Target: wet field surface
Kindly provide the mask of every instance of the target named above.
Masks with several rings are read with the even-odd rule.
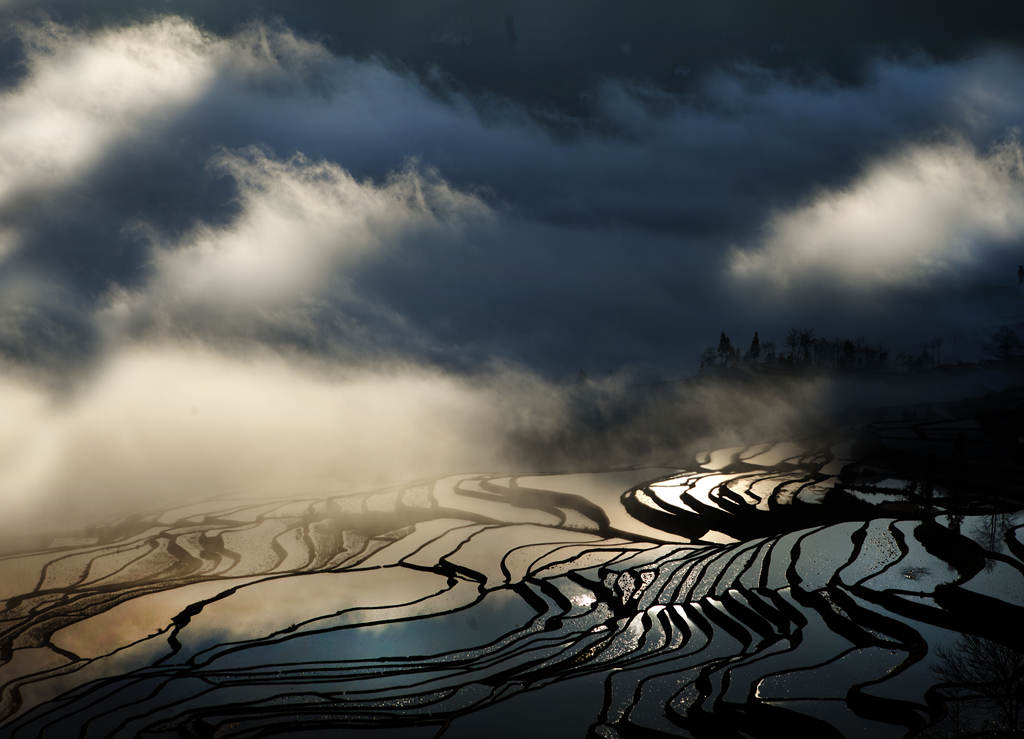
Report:
[[[865,452],[854,443],[775,443],[703,453],[686,468],[645,468],[583,474],[506,476],[460,475],[386,490],[308,499],[214,500],[133,517],[0,559],[0,734],[7,736],[445,736],[773,736],[787,730],[813,737],[1006,735],[1020,726],[1024,689],[1024,516],[1010,498],[974,495],[898,461],[922,445],[935,460],[969,443],[978,426],[969,418],[882,425],[874,430],[886,453]]]

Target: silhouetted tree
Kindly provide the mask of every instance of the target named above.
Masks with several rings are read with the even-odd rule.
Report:
[[[757,363],[761,354],[761,346],[758,333],[759,332],[755,331],[752,339],[748,353],[748,357],[753,363]]]
[[[1014,330],[1007,326],[1001,326],[992,336],[984,348],[989,355],[997,359],[1006,360],[1024,357],[1024,343]]]
[[[798,339],[801,355],[801,361],[805,363],[809,363],[811,358],[811,351],[814,340],[814,333],[813,329],[805,329],[801,331],[800,330]]]
[[[841,349],[840,360],[840,367],[844,369],[853,369],[856,365],[856,348],[853,342],[848,339],[843,341]]]
[[[727,365],[733,357],[734,351],[731,341],[723,330],[720,335],[720,338],[718,346],[718,353],[720,361],[723,366]]]
[[[717,348],[707,347],[702,353],[700,366],[702,370],[714,366],[729,366],[738,364],[741,360],[749,367],[769,367],[784,364],[834,370],[872,370],[886,368],[889,354],[881,348],[868,346],[862,338],[852,339],[815,337],[813,329],[794,329],[789,330],[786,339],[788,353],[781,355],[777,353],[776,344],[771,340],[762,342],[759,333],[755,330],[748,350],[743,356],[725,332],[721,332]],[[941,339],[933,339],[925,345],[924,355],[900,355],[898,365],[910,369],[922,368],[934,364],[941,344]]]
[[[789,349],[788,357],[790,361],[795,363],[797,359],[797,348],[800,342],[800,331],[794,328],[787,333],[786,344]]]
[[[976,728],[983,730],[994,729],[1016,733],[1020,723],[1020,711],[1024,695],[1024,653],[996,642],[972,635],[963,635],[953,650],[939,649],[940,663],[933,669],[940,678],[953,684],[954,688],[964,688],[987,701],[996,709],[1002,720],[999,726],[984,725]],[[990,722],[989,711],[982,711],[986,725]]]

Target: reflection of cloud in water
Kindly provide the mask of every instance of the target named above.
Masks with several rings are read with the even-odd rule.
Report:
[[[254,581],[255,577],[235,580],[217,580],[162,591],[138,597],[116,606],[97,615],[74,623],[54,633],[50,640],[54,645],[86,659],[98,657],[170,628],[172,618],[183,611],[191,604],[213,598],[226,591]]]
[[[205,606],[177,636],[184,646],[175,659],[191,659],[202,645],[269,639],[286,633],[292,634],[377,621],[387,622],[447,609],[472,601],[474,593],[459,594],[440,574],[418,572],[398,567],[380,569],[308,574],[265,580],[239,588],[229,596]],[[320,657],[329,661],[330,653],[321,653]]]

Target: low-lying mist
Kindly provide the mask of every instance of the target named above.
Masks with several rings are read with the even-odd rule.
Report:
[[[427,477],[459,473],[612,468],[652,462],[682,465],[697,448],[797,435],[824,404],[829,384],[820,380],[794,380],[771,390],[756,385],[743,390],[716,382],[638,389],[623,375],[563,386],[521,369],[496,364],[466,377],[412,364],[356,369],[262,351],[235,356],[196,345],[164,342],[121,349],[70,388],[57,391],[41,383],[9,376],[0,382],[0,404],[9,410],[0,419],[0,517],[13,526],[34,518],[36,526],[66,528],[209,496],[280,496],[351,492]]]
[[[706,375],[670,383],[639,385],[626,373],[560,384],[522,368],[496,363],[464,375],[413,362],[356,367],[260,348],[232,353],[197,343],[166,340],[122,346],[76,381],[55,385],[8,372],[0,386],[0,528],[3,532],[36,535],[76,528],[210,497],[253,498],[343,494],[454,474],[594,471],[645,466],[687,466],[699,450],[782,440],[840,438],[879,407],[962,399],[1020,381],[1019,373],[981,368],[959,377],[918,375],[873,377],[791,373]]]

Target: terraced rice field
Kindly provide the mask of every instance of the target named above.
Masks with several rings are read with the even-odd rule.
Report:
[[[768,736],[791,730],[805,736],[939,736],[1016,727],[1024,642],[1024,515],[1006,506],[966,507],[949,489],[864,463],[849,446],[781,443],[708,452],[686,469],[644,468],[581,474],[517,476],[460,475],[391,489],[313,499],[215,500],[133,517],[0,560],[0,729],[6,736],[358,736],[370,731],[383,736]]]

